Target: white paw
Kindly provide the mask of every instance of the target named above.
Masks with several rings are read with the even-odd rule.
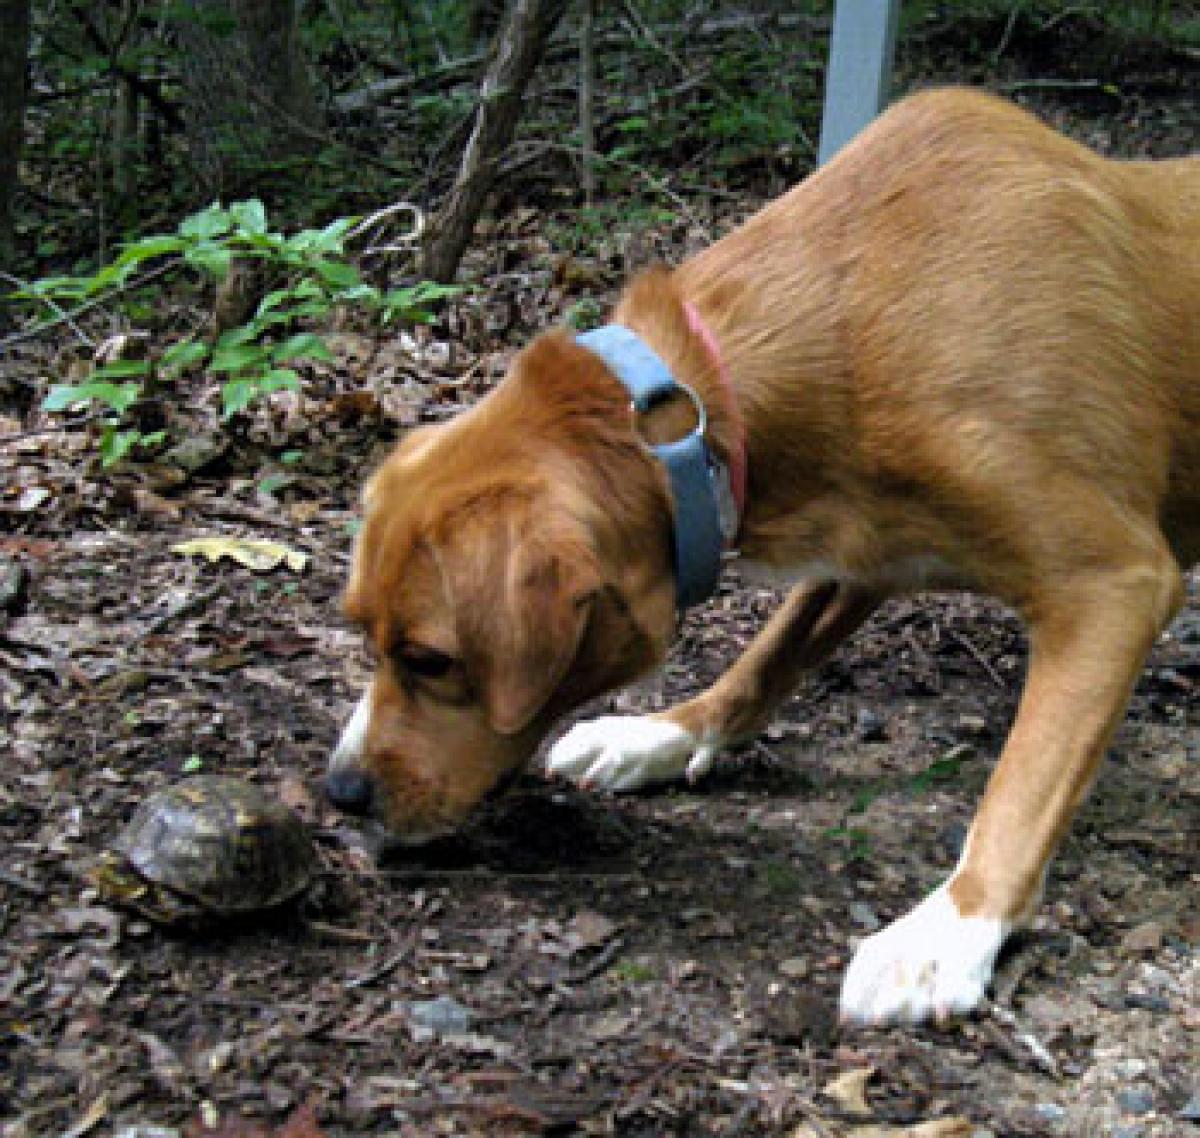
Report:
[[[944,884],[904,917],[866,939],[857,950],[844,978],[840,1004],[842,1020],[857,1024],[916,1023],[931,1018],[939,1020],[971,1011],[982,1001],[991,978],[996,957],[1009,931],[1006,922],[994,918],[962,917]]]
[[[606,716],[577,724],[552,746],[546,764],[548,773],[570,779],[578,784],[608,791],[629,791],[686,777],[690,780],[698,779],[709,770],[720,745],[705,743],[670,721],[647,716]]]
[[[371,686],[368,685],[345,726],[329,760],[329,770],[349,766],[355,766],[361,758],[363,751],[371,713]]]

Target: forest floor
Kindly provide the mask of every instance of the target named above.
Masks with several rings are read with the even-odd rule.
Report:
[[[949,1027],[846,1031],[835,1022],[839,978],[857,940],[914,904],[950,867],[1015,707],[1025,663],[1024,635],[1012,614],[976,597],[919,598],[891,604],[804,687],[759,742],[727,756],[701,785],[609,799],[529,776],[461,837],[381,864],[317,792],[328,749],[368,673],[363,650],[338,613],[359,484],[400,426],[442,418],[487,390],[517,345],[584,295],[606,299],[625,275],[621,239],[569,274],[543,235],[547,219],[533,207],[492,223],[467,275],[485,287],[454,308],[453,324],[410,339],[335,332],[335,363],[315,367],[302,400],[279,396],[271,417],[237,439],[197,434],[190,454],[101,474],[86,429],[44,434],[28,396],[0,410],[4,450],[2,566],[29,576],[0,617],[0,698],[6,774],[0,785],[0,1107],[3,1138],[51,1135],[274,1134],[519,1135],[1049,1135],[1180,1138],[1200,1130],[1200,590],[1154,650],[1098,785],[1053,866],[1042,913],[1001,964],[993,1009]],[[301,905],[269,919],[176,934],[99,905],[81,875],[147,793],[193,769],[245,775],[275,790],[314,827],[322,864],[316,885]],[[1200,75],[1188,58],[1072,43],[1066,25],[1053,43],[964,74],[962,50],[947,36],[900,62],[904,86],[960,78],[1008,90],[1073,136],[1114,155],[1182,154],[1200,148]],[[777,597],[729,578],[714,601],[690,617],[663,674],[604,707],[658,707],[713,680],[760,624]],[[174,546],[200,536],[267,538],[309,556],[304,572],[196,560]],[[45,346],[25,345],[8,366],[43,384]],[[673,256],[700,240],[692,226],[651,237]],[[301,447],[300,462],[272,467],[266,455]]]

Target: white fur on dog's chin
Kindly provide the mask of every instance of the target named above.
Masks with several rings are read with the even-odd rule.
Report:
[[[330,771],[357,765],[363,753],[371,712],[371,686],[368,685],[346,724],[330,757],[328,767]]]
[[[1000,919],[962,916],[944,884],[906,915],[861,943],[843,980],[840,1007],[842,1021],[863,1025],[920,1022],[931,1018],[939,1020],[973,1011],[983,1000],[993,972],[996,956],[1012,927]]]
[[[576,724],[551,747],[546,764],[547,773],[569,779],[583,786],[613,792],[626,792],[685,778],[691,781],[701,778],[711,767],[720,744],[699,739],[670,721],[650,716],[604,716],[597,719]]]

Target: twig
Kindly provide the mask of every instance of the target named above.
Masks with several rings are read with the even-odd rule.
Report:
[[[401,239],[402,242],[418,243],[424,234],[426,223],[425,214],[419,206],[407,201],[399,201],[377,210],[362,220],[348,232],[347,241],[355,240],[383,221],[401,212],[407,212],[412,215],[413,223],[410,232]],[[375,251],[368,248],[367,252]]]
[[[345,981],[344,986],[349,989],[361,988],[375,983],[391,974],[404,960],[410,956],[419,938],[418,935],[410,935],[400,948],[383,960],[380,964]]]
[[[661,42],[648,25],[636,7],[632,0],[623,0],[621,6],[627,20],[634,31],[639,36],[656,52],[665,58],[682,73],[686,74],[688,69],[681,59],[671,49]]]
[[[156,635],[168,625],[177,619],[205,605],[222,591],[224,584],[218,584],[211,587],[182,600],[167,611],[149,623],[141,632],[141,639]]]
[[[712,242],[712,236],[706,225],[691,209],[685,199],[671,189],[664,181],[637,164],[602,153],[597,153],[593,156],[600,161],[618,168],[624,169],[638,176],[648,183],[654,191],[671,200],[683,215],[695,226],[706,242]],[[562,143],[556,143],[543,140],[532,144],[535,154],[544,151],[564,153],[573,156],[579,156],[582,152],[580,147]]]
[[[34,896],[41,897],[46,896],[47,890],[41,883],[33,881],[13,872],[0,868],[0,882],[14,888]]]
[[[996,65],[1007,49],[1025,0],[1017,0],[1013,4],[1000,40],[992,55],[991,62]]]
[[[142,286],[158,278],[178,266],[178,258],[171,258],[163,264],[151,270],[134,280],[115,285],[110,291],[87,302],[74,309],[37,326],[10,335],[0,340],[0,350],[26,340],[33,339],[52,328],[68,322],[84,313],[107,303],[113,296]]]
[[[106,418],[109,412],[105,411],[97,411],[87,415],[61,423],[28,430],[9,435],[0,436],[0,446],[6,446],[40,436],[64,432],[75,429]]]
[[[982,653],[966,635],[953,630],[951,634],[954,640],[964,648],[987,674],[996,686],[1002,688],[1006,686],[1005,682]]]
[[[989,1000],[985,1005],[985,1009],[995,1021],[1011,1032],[1014,1039],[1027,1050],[1038,1068],[1056,1079],[1061,1078],[1061,1069],[1057,1061],[1047,1047],[1029,1031],[1023,1028],[1013,1013],[1003,1006]]]
[[[235,521],[247,522],[271,528],[294,532],[295,526],[293,522],[283,515],[276,515],[262,509],[226,498],[213,498],[202,504],[202,512],[210,516]]]
[[[31,296],[30,299],[38,300],[54,311],[61,321],[67,323],[83,343],[90,348],[95,348],[95,343],[73,320],[70,313],[65,312],[50,296]],[[28,289],[31,283],[6,272],[0,271],[0,278],[21,289]]]
[[[1113,84],[1094,79],[1074,80],[1048,78],[1015,81],[1000,85],[997,90],[1006,94],[1016,94],[1033,91],[1098,92],[1120,97]]]
[[[596,956],[585,965],[572,973],[568,977],[568,983],[579,984],[589,981],[607,969],[612,961],[625,946],[625,938],[616,935]]]
[[[371,943],[375,938],[370,934],[358,929],[344,928],[313,919],[309,919],[305,922],[310,929],[331,940],[340,943],[362,944]]]

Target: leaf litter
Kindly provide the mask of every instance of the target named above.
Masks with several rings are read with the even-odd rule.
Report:
[[[971,597],[896,601],[786,705],[763,740],[729,755],[702,786],[611,800],[529,778],[462,835],[379,865],[360,834],[324,805],[317,787],[328,749],[367,677],[367,659],[337,613],[362,477],[402,428],[442,420],[486,391],[530,331],[559,322],[578,294],[539,232],[538,209],[490,223],[490,247],[510,242],[512,271],[494,276],[484,255],[469,267],[490,289],[457,301],[437,325],[386,342],[346,329],[330,361],[308,364],[304,393],[274,396],[240,431],[157,464],[94,471],[88,425],[49,435],[28,403],[2,407],[6,470],[0,560],[21,570],[0,607],[0,689],[7,771],[0,788],[0,990],[5,1138],[55,1133],[286,1138],[379,1134],[790,1135],[794,1138],[1047,1134],[1182,1138],[1196,1130],[1200,1036],[1200,873],[1195,856],[1200,799],[1200,627],[1194,576],[1190,607],[1155,649],[1099,784],[1052,869],[1043,913],[1002,962],[993,1010],[952,1027],[841,1032],[834,1022],[838,982],[858,936],[913,904],[951,865],[1018,696],[1026,645],[1011,613]],[[321,876],[303,908],[204,935],[170,934],[96,904],[80,873],[147,794],[192,770],[254,776],[302,812],[320,844]],[[679,646],[658,679],[600,702],[600,709],[657,708],[712,681],[759,625],[776,597],[732,580],[683,628]],[[1100,147],[1179,152],[1196,147],[1194,86],[1180,98],[1038,96],[1048,117]],[[26,344],[15,360],[35,386],[54,370]],[[602,262],[586,293],[614,286],[629,266]],[[218,544],[211,562],[176,552],[199,535]],[[274,546],[272,567],[222,554]],[[276,456],[302,451],[280,478]]]

